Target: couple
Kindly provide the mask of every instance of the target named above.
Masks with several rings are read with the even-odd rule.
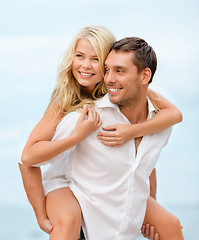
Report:
[[[155,165],[161,150],[167,142],[171,131],[170,126],[182,120],[181,113],[177,108],[162,96],[148,89],[148,84],[152,81],[156,68],[157,62],[155,52],[143,39],[132,37],[115,42],[115,38],[106,28],[98,26],[91,26],[81,30],[72,43],[58,70],[57,85],[52,95],[50,104],[43,117],[33,130],[24,148],[21,160],[23,164],[19,164],[26,192],[35,212],[39,224],[42,229],[50,234],[50,240],[59,240],[78,239],[81,223],[87,240],[120,239],[136,239],[142,227],[142,234],[151,239],[172,240],[179,240],[183,239],[180,223],[177,218],[160,206],[155,199],[156,188]],[[40,167],[43,163],[45,169],[42,175],[43,183],[42,188]],[[148,223],[152,226],[149,232]]]

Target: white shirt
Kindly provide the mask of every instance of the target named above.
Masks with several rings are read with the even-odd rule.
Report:
[[[101,127],[98,131],[90,135],[74,148],[69,150],[50,160],[51,166],[44,175],[47,192],[59,187],[70,185],[71,189],[78,200],[81,206],[83,218],[83,227],[86,239],[91,240],[111,240],[115,239],[126,240],[133,240],[140,234],[140,230],[144,219],[147,199],[148,199],[150,190],[149,185],[149,177],[155,165],[161,150],[167,142],[171,132],[171,128],[155,134],[143,137],[136,154],[134,140],[132,140],[120,147],[109,147],[102,144],[97,138],[97,132],[102,131]],[[126,124],[130,124],[128,120],[120,111],[118,106],[110,102],[107,94],[106,96],[100,99],[95,102],[95,109],[99,114],[104,126],[112,125],[117,123]],[[60,139],[69,136],[73,130],[80,113],[76,112],[70,112],[57,127],[53,140]],[[149,100],[148,103],[148,119],[155,115],[155,109]],[[66,170],[64,179],[64,168]],[[59,178],[60,183],[56,182]],[[49,185],[54,187],[49,188]]]

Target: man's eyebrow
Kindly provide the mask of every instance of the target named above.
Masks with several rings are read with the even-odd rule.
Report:
[[[116,65],[112,67],[115,69],[127,69],[127,67],[122,65]],[[106,68],[108,68],[106,64],[103,66]]]
[[[120,69],[123,68],[121,69],[126,69],[127,67],[121,65],[117,65],[115,66],[113,67],[115,68]]]
[[[129,69],[125,66],[121,65],[117,65],[113,66],[113,69],[116,70],[125,70]]]

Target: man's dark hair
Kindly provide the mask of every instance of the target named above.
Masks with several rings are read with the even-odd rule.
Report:
[[[132,50],[135,54],[134,53],[133,63],[137,66],[138,70],[138,72],[140,72],[146,68],[148,68],[150,69],[152,74],[149,83],[151,83],[157,67],[157,61],[156,54],[152,47],[148,45],[148,43],[144,40],[140,38],[136,37],[129,37],[122,39],[113,43],[111,47],[110,52],[113,50],[118,51],[127,52],[131,52]]]

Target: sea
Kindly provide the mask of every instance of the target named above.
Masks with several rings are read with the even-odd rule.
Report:
[[[49,239],[48,235],[40,230],[37,224],[35,216],[33,211],[29,204],[17,204],[16,205],[10,204],[1,204],[0,207],[0,239],[3,240],[45,240]],[[181,205],[175,206],[176,205],[170,206],[166,206],[169,210],[179,217],[183,226],[183,232],[185,240],[198,240],[199,238],[198,232],[199,226],[199,203],[198,205],[192,206],[185,205],[185,206]],[[138,240],[144,240],[144,237],[139,237]]]

